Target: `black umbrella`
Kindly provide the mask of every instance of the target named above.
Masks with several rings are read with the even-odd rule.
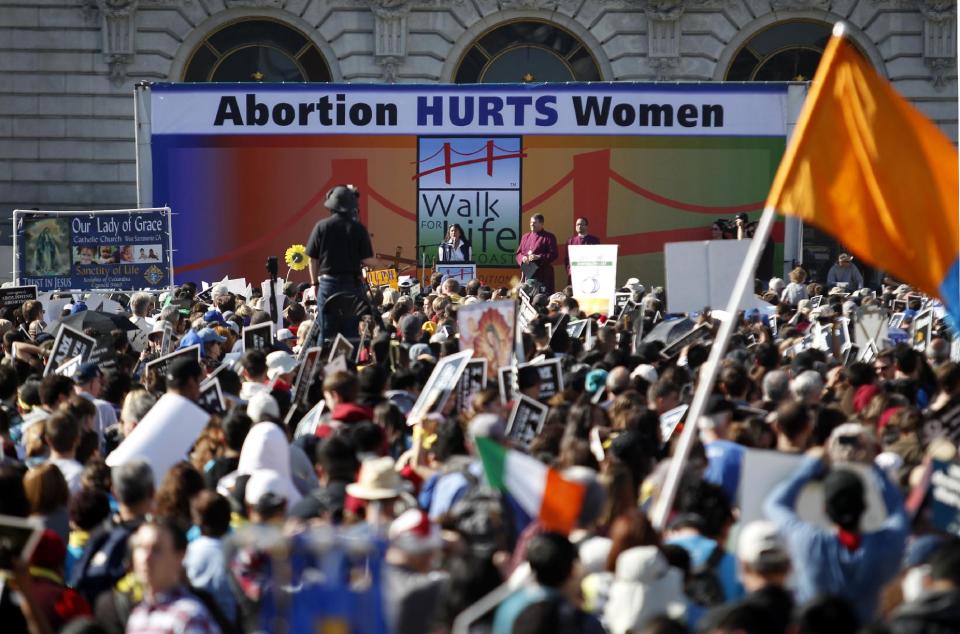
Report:
[[[56,334],[61,324],[68,326],[82,332],[89,328],[98,333],[107,334],[114,330],[118,329],[123,331],[134,330],[138,328],[125,314],[114,314],[101,311],[86,310],[63,318],[59,321],[48,325],[45,331],[51,334]]]
[[[649,331],[643,338],[644,342],[660,341],[666,345],[668,345],[693,330],[696,325],[694,321],[688,318],[682,318],[660,322]]]

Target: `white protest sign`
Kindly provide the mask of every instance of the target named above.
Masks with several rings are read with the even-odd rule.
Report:
[[[670,313],[699,312],[705,307],[725,307],[731,295],[742,263],[746,258],[746,253],[750,245],[751,240],[715,240],[665,243],[664,254],[666,281],[667,309]],[[752,308],[760,305],[751,293],[747,293],[740,308]]]
[[[911,331],[913,348],[920,352],[925,352],[926,349],[932,336],[934,318],[932,310],[928,309],[917,314],[913,321]]]
[[[437,262],[434,266],[434,271],[442,274],[444,280],[451,277],[457,280],[460,284],[464,284],[477,277],[476,272],[476,263],[445,263]]]
[[[507,436],[516,443],[525,447],[529,447],[530,443],[541,433],[549,408],[545,405],[522,394],[515,401],[507,426]]]
[[[72,297],[52,299],[52,292],[43,293],[38,296],[38,301],[40,301],[44,311],[43,320],[48,323],[52,323],[60,320],[64,306],[72,302]]]
[[[613,314],[615,307],[617,260],[618,244],[604,244],[602,245],[571,245],[568,248],[573,295],[586,315],[597,313],[607,315]]]
[[[321,400],[302,417],[297,425],[294,435],[295,439],[306,435],[310,436],[314,435],[316,428],[320,422],[320,418],[325,408],[325,401]],[[291,407],[289,412],[295,412],[297,408]]]
[[[145,366],[145,372],[155,371],[160,376],[165,376],[168,368],[176,359],[182,357],[184,358],[195,357],[199,363],[202,358],[200,344],[195,344],[160,357],[149,362]]]
[[[174,330],[173,326],[170,322],[165,320],[163,324],[163,329],[161,341],[160,351],[160,355],[167,354],[172,351],[174,344]]]
[[[769,493],[781,482],[792,475],[805,459],[804,455],[767,450],[746,449],[743,459],[739,493],[740,505],[740,522],[744,525],[754,520],[764,519],[763,506]],[[862,519],[861,527],[864,532],[875,531],[881,526],[887,515],[872,466],[858,463],[835,463],[830,468],[851,470],[864,479],[867,507]],[[806,485],[797,500],[795,508],[801,519],[824,528],[830,528],[831,523],[824,510],[823,482],[814,480]]]
[[[56,368],[55,373],[70,378],[72,378],[82,363],[82,356],[77,355],[61,364]]]
[[[435,413],[441,411],[455,388],[461,376],[473,354],[473,350],[466,350],[441,358],[435,367],[407,417],[408,425],[416,424],[424,416],[429,413]]]
[[[123,312],[123,306],[118,302],[105,295],[97,293],[90,293],[84,300],[90,310],[97,310],[112,314]]]
[[[36,300],[38,297],[38,289],[36,285],[14,286],[10,283],[4,283],[4,286],[0,287],[0,307],[5,307],[10,306],[16,308],[22,307],[23,303],[30,300]]]
[[[219,378],[213,377],[212,379],[208,379],[201,383],[200,392],[197,403],[200,407],[209,413],[221,415],[225,413],[227,408],[226,402],[223,396],[222,389]]]
[[[584,333],[587,327],[589,320],[587,319],[581,319],[583,320],[572,321],[567,324],[567,332],[569,337],[575,339],[579,339]]]
[[[859,350],[858,357],[859,362],[872,363],[879,355],[880,351],[877,345],[874,341],[869,341],[865,347]]]
[[[352,358],[352,354],[355,347],[350,341],[339,332],[332,345],[327,359],[328,363],[333,361],[339,356],[343,356],[347,358]]]
[[[274,338],[274,330],[275,324],[272,322],[263,322],[253,326],[244,327],[242,334],[242,351],[253,350],[268,350],[272,343]]]
[[[853,337],[854,342],[862,351],[871,341],[879,347],[881,343],[886,340],[889,326],[887,313],[883,308],[875,307],[865,307],[854,312]]]
[[[227,366],[227,368],[237,373],[240,371],[240,361],[242,354],[241,352],[232,352],[224,355],[223,359],[221,361],[221,366]]]
[[[830,344],[829,340],[830,336],[829,331],[829,326],[825,326],[816,321],[812,328],[812,334],[813,338],[811,347],[822,351],[830,352]]]
[[[274,289],[276,300],[276,315],[272,314],[270,298],[270,279],[261,282],[262,297],[260,306],[261,310],[271,315],[275,324],[275,330],[278,331],[283,328],[283,317],[284,301],[283,288],[284,284],[281,280],[277,280],[274,285]]]
[[[661,444],[669,442],[676,428],[687,411],[689,407],[686,403],[665,412],[659,417],[660,427]]]
[[[141,352],[146,348],[148,341],[148,334],[139,328],[127,331],[127,337],[132,349],[137,352]]]
[[[235,295],[240,295],[249,298],[249,293],[250,289],[245,278],[225,279],[219,283],[225,285],[228,291],[229,292]],[[278,281],[277,283],[282,287],[282,283]]]
[[[144,459],[149,462],[153,471],[156,487],[172,466],[187,458],[187,453],[205,427],[209,419],[209,414],[187,398],[171,393],[165,393],[142,419],[133,431],[106,459],[106,464],[112,468],[136,459]]]
[[[501,396],[505,402],[513,398],[513,388],[517,379],[515,373],[524,367],[536,367],[540,381],[540,391],[539,400],[546,401],[564,389],[562,368],[560,358],[546,359],[543,355],[539,355],[529,362],[513,366],[508,366],[498,369],[498,379]]]
[[[346,357],[342,354],[327,363],[324,367],[324,377],[329,376],[334,373],[343,371],[344,372],[348,371],[348,366]]]
[[[59,365],[77,356],[81,357],[81,363],[89,359],[96,345],[96,339],[72,328],[61,324],[57,332],[50,355],[45,366],[43,375],[46,376],[57,369]]]

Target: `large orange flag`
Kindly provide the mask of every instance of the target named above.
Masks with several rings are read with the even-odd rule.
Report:
[[[796,216],[841,240],[857,256],[929,294],[940,296],[953,317],[960,323],[960,226],[958,222],[958,153],[950,141],[928,119],[902,98],[836,30],[821,60],[793,136],[777,172],[766,204],[783,214]]]

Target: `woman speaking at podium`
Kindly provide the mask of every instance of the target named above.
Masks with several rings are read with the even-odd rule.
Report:
[[[439,251],[439,261],[444,262],[468,262],[472,261],[472,251],[470,242],[465,239],[462,228],[459,224],[450,224],[448,230],[447,235],[447,239],[440,244]]]

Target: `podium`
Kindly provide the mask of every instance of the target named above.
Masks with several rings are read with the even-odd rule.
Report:
[[[442,274],[444,279],[451,277],[457,280],[460,284],[464,284],[477,277],[477,266],[475,262],[469,261],[460,261],[456,262],[436,262],[434,265],[434,271]]]

